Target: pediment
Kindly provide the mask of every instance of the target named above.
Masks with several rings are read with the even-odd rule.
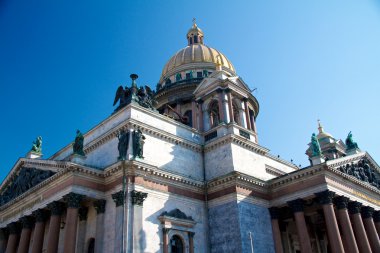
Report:
[[[32,159],[27,159],[23,158],[19,159],[2,183],[0,187],[0,207],[21,195],[30,189],[44,181],[56,173],[58,169],[57,166],[57,161],[51,161]]]
[[[247,96],[247,94],[251,94],[251,91],[247,84],[239,77],[237,76],[227,76],[222,73],[218,75],[217,76],[218,72],[213,75],[211,75],[207,78],[204,78],[200,84],[197,87],[194,92],[195,97],[202,96],[203,96],[219,88],[225,89],[228,88],[232,90],[245,96]]]
[[[328,161],[326,162],[328,166],[337,170],[347,175],[355,178],[363,182],[380,190],[380,169],[378,165],[367,152],[357,154],[348,156],[334,160]]]

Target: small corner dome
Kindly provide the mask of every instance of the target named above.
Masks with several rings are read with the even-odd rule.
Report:
[[[204,35],[202,30],[194,23],[187,33],[188,46],[180,50],[171,57],[165,65],[162,71],[159,83],[163,83],[167,79],[171,77],[180,72],[184,72],[192,70],[203,69],[211,70],[215,71],[219,65],[224,70],[232,75],[236,75],[235,69],[233,65],[224,54],[217,50],[208,46],[204,45],[203,37]]]

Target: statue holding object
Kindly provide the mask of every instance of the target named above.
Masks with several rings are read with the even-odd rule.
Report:
[[[141,130],[138,128],[137,130],[133,132],[133,157],[136,158],[136,157],[140,158],[144,158],[143,155],[143,147],[145,142],[144,140],[146,139],[144,135],[143,135]]]
[[[322,152],[321,151],[320,145],[315,133],[313,133],[311,138],[311,142],[310,146],[312,153],[312,157],[319,156],[320,156]]]
[[[77,130],[76,133],[76,135],[73,146],[73,153],[78,155],[85,156],[85,154],[83,150],[84,140],[83,134],[79,131],[81,130]]]
[[[119,155],[118,159],[121,160],[127,160],[127,155],[129,142],[129,138],[130,132],[122,129],[117,135],[119,141],[118,146]]]
[[[345,141],[345,142],[347,149],[347,150],[358,149],[358,145],[357,143],[353,141],[353,139],[351,131],[350,131]]]
[[[42,137],[40,136],[38,136],[36,140],[35,142],[34,140],[31,150],[31,152],[38,154],[42,154]]]

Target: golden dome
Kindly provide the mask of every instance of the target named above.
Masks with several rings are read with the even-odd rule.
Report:
[[[194,23],[190,29],[187,34],[188,46],[180,50],[170,58],[168,62],[165,65],[162,72],[161,77],[159,82],[161,83],[168,78],[175,75],[175,74],[183,71],[201,69],[216,70],[217,66],[221,66],[223,70],[228,72],[233,75],[236,75],[235,69],[231,62],[227,58],[224,54],[213,48],[204,45],[203,40],[203,33],[201,29]]]
[[[334,137],[330,134],[324,131],[322,124],[321,125],[320,120],[318,120],[318,128],[319,132],[317,136],[318,139],[327,138],[332,138]]]

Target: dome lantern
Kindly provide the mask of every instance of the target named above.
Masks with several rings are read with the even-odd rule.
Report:
[[[193,24],[191,28],[189,30],[187,34],[188,45],[200,44],[204,44],[203,41],[203,39],[204,35],[202,30],[197,26],[195,18],[193,18]]]

